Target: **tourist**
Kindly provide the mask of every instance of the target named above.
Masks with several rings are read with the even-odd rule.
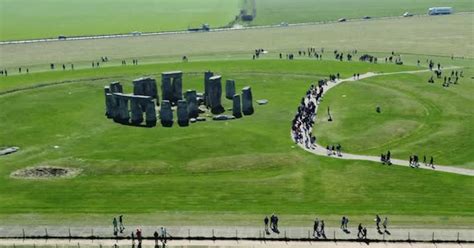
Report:
[[[363,228],[361,222],[358,226],[358,232],[357,236],[360,240],[363,236]]]
[[[381,217],[380,219],[379,215],[376,215],[376,218],[375,218],[377,230],[380,230]]]
[[[320,237],[319,230],[319,220],[317,217],[314,222],[313,229],[313,235],[315,238],[319,238]]]
[[[345,225],[345,221],[346,217],[344,215],[341,220],[341,228],[340,226],[341,230],[345,230],[344,225]]]
[[[323,239],[327,239],[326,235],[325,234],[325,224],[324,220],[321,220],[321,223],[319,232]]]
[[[119,225],[120,233],[124,233],[123,232],[125,229],[123,222],[123,215],[120,215],[119,218]]]
[[[384,230],[386,231],[387,229],[388,223],[388,219],[389,218],[385,217],[382,225],[383,225]]]
[[[269,220],[268,216],[265,216],[264,220],[265,232],[268,234],[269,233],[268,228]]]
[[[113,221],[113,233],[115,237],[118,233],[118,229],[117,220],[114,216]]]

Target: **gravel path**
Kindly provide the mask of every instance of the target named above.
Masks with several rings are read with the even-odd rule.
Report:
[[[265,239],[269,241],[272,239],[314,239],[312,231],[312,223],[305,227],[289,227],[283,226],[279,228],[280,234],[271,233],[270,235],[265,235],[262,222],[262,227],[248,226],[166,226],[167,233],[172,237],[179,238],[186,238],[190,237],[195,239],[201,237],[212,239],[212,237],[234,239],[237,237],[240,239]],[[408,227],[402,228],[389,226],[388,233],[380,233],[376,230],[374,222],[367,226],[368,233],[367,237],[371,240],[386,241],[405,240],[420,241],[431,241],[435,240],[452,241],[460,240],[465,241],[474,242],[474,229],[444,229],[412,228]],[[112,239],[112,224],[109,226],[89,226],[73,227],[54,225],[56,226],[37,226],[31,227],[23,226],[0,226],[0,238],[6,239],[17,238],[22,238],[24,230],[25,237],[35,237],[37,238],[44,237],[47,232],[49,237],[62,237],[69,241],[69,232],[73,238],[79,237],[86,238],[92,236]],[[338,241],[357,240],[357,223],[349,223],[349,233],[345,233],[339,227],[325,227],[326,236],[329,241],[338,240]],[[153,237],[153,233],[162,227],[158,225],[156,226],[138,226],[142,229],[143,237],[148,238]],[[137,225],[127,225],[125,222],[125,232],[118,237],[125,237],[130,236],[131,232],[137,229]]]
[[[358,79],[353,78],[353,77],[332,82],[328,81],[328,83],[324,88],[323,96],[331,89],[340,84],[346,82],[351,82],[377,76],[400,74],[410,74],[428,72],[430,71],[426,68],[425,70],[405,71],[400,72],[382,73],[375,73],[371,72],[364,74],[360,75]],[[418,168],[445,172],[459,174],[463,175],[474,176],[474,170],[470,169],[455,167],[452,165],[447,166],[439,165],[435,165],[433,168],[428,166],[421,165]],[[380,162],[380,157],[378,156],[359,155],[347,153],[341,153],[342,156],[338,156],[332,155],[331,157],[340,159],[355,160],[362,160],[369,161]],[[315,148],[307,148],[303,143],[298,143],[299,146],[305,150],[314,154],[322,156],[328,156],[327,152],[325,147],[317,143]],[[397,159],[391,159],[392,164],[395,165],[410,167],[408,161]],[[443,68],[446,69],[455,69],[459,67],[451,67],[449,68]],[[316,104],[316,113],[320,105]],[[312,101],[316,102],[315,98],[311,98]]]
[[[196,248],[211,247],[225,247],[229,248],[236,247],[274,248],[293,248],[314,247],[337,248],[371,247],[372,248],[402,248],[406,247],[413,248],[469,248],[474,247],[474,244],[439,243],[369,243],[369,244],[361,242],[304,242],[264,241],[192,241],[178,240],[176,241],[168,241],[166,247]],[[11,247],[21,246],[26,247],[39,247],[43,246],[56,247],[95,247],[97,248],[112,247],[117,243],[117,248],[124,247],[132,247],[130,241],[100,240],[93,241],[85,240],[24,240],[26,241],[9,239],[7,240],[0,240],[0,245]],[[142,247],[154,247],[154,241],[148,241],[143,242]]]

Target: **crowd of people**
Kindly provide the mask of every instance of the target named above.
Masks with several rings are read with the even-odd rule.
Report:
[[[314,149],[316,142],[316,137],[312,133],[312,127],[314,124],[314,119],[316,116],[316,107],[320,102],[324,90],[323,86],[327,83],[321,79],[316,87],[313,83],[306,93],[305,97],[302,98],[298,107],[297,112],[292,122],[292,132],[293,138],[297,144],[298,143],[304,144],[307,149]]]

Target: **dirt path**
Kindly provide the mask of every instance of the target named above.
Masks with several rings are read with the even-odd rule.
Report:
[[[369,72],[365,74],[361,75],[356,79],[352,77],[350,78],[340,80],[336,80],[336,82],[332,82],[328,81],[328,83],[324,88],[323,96],[332,88],[345,82],[351,82],[377,76],[391,75],[398,74],[413,74],[417,73],[430,72],[426,68],[425,70],[405,71],[399,72],[381,73],[377,73]],[[474,176],[474,170],[464,168],[454,167],[454,165],[435,165],[433,168],[428,166],[421,165],[418,168],[445,172],[470,176]],[[363,160],[367,161],[380,162],[380,157],[377,156],[359,155],[347,153],[341,153],[342,156],[338,156],[332,155],[331,157],[340,159],[355,160]],[[325,147],[317,143],[315,148],[308,148],[302,143],[297,143],[300,147],[307,151],[320,156],[328,156],[328,154]],[[409,162],[404,160],[396,159],[391,159],[392,164],[397,165],[409,167]],[[459,67],[451,67],[447,68],[443,68],[446,70],[449,69],[456,69]],[[320,104],[316,104],[316,114]],[[311,100],[312,101],[316,102],[313,96]]]

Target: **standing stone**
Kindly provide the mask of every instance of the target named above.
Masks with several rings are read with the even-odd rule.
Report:
[[[145,90],[145,78],[140,78],[133,81],[133,94],[136,95],[146,95]]]
[[[232,100],[235,94],[235,81],[233,80],[226,80],[226,98],[230,100]]]
[[[172,83],[173,95],[172,100],[175,104],[180,100],[182,100],[182,73],[180,72],[174,75],[176,76],[173,79]]]
[[[197,118],[199,115],[199,111],[197,99],[197,94],[195,90],[188,90],[185,95],[185,99],[187,103],[187,107],[188,115],[189,118]]]
[[[210,71],[208,71],[204,73],[204,102],[207,107],[210,106],[209,96],[210,85],[210,81],[209,79],[214,76],[214,73]]]
[[[108,86],[104,86],[104,93],[105,105],[106,109],[105,114],[107,117],[108,118],[110,118],[110,112],[112,107],[109,103],[108,99],[107,98],[107,94],[110,94],[110,87]]]
[[[121,84],[119,83],[121,82],[112,82],[109,87],[110,88],[110,92],[113,93],[123,93],[123,88]]]
[[[162,100],[165,101],[171,101],[172,99],[173,93],[171,81],[171,78],[167,76],[164,76],[164,74],[162,74],[162,83],[161,87],[162,93]]]
[[[148,127],[152,127],[156,126],[157,121],[155,105],[152,99],[150,99],[146,101],[146,112],[145,110],[146,116],[146,124]]]
[[[117,111],[117,107],[113,96],[111,93],[107,93],[106,96],[106,114],[107,118],[112,119],[110,118],[115,118]]]
[[[224,112],[225,110],[221,103],[222,88],[221,81],[221,76],[217,75],[210,78],[209,79],[209,91],[208,95],[209,101],[209,105],[213,114],[219,114]]]
[[[168,100],[171,104],[176,105],[178,100],[182,100],[182,74],[184,74],[180,71],[173,71],[171,72],[163,72],[162,75],[162,90],[163,100]]]
[[[252,96],[251,88],[249,86],[242,88],[242,111],[244,115],[252,115],[254,112]]]
[[[162,126],[165,127],[171,127],[173,124],[173,114],[170,101],[166,100],[163,100],[161,104],[160,113],[160,117]]]
[[[242,117],[241,104],[241,100],[240,95],[236,94],[233,97],[233,106],[232,110],[233,112],[233,116],[236,118],[240,118]]]
[[[155,79],[149,78],[140,78],[133,81],[134,89],[134,95],[138,95],[149,96],[156,100],[157,105],[159,105],[159,97]],[[145,111],[147,105],[144,101],[141,105],[142,106],[142,110]]]
[[[130,96],[131,114],[131,123],[135,125],[140,125],[143,121],[143,111],[140,103],[143,99],[137,96]]]
[[[115,119],[113,119],[117,122],[125,124],[129,123],[129,119],[130,119],[128,104],[129,98],[123,94],[121,93],[114,93],[115,99],[117,100],[118,108],[118,112]]]
[[[184,100],[179,100],[177,104],[177,111],[178,125],[184,127],[182,126],[187,126],[189,125],[188,108],[187,102]]]

